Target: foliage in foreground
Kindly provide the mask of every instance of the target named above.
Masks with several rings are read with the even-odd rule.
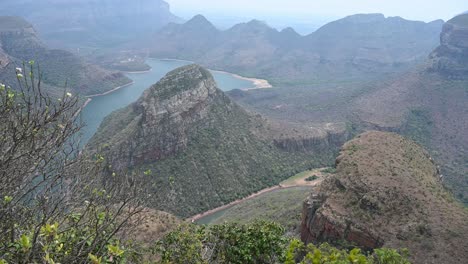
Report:
[[[77,135],[81,128],[79,116],[81,108],[78,97],[66,92],[60,98],[48,96],[41,88],[41,74],[36,78],[34,72],[34,62],[30,61],[28,69],[25,65],[15,70],[19,89],[13,90],[10,86],[0,83],[0,263],[120,263],[129,255],[130,250],[124,250],[118,242],[117,235],[132,216],[138,213],[140,209],[134,198],[133,189],[123,180],[117,183],[103,182],[102,159],[92,159],[79,154],[79,139]]]
[[[161,264],[180,264],[184,263],[193,264],[229,263],[250,264],[264,263],[309,264],[409,264],[407,251],[400,252],[392,249],[377,249],[371,254],[367,255],[357,248],[349,251],[338,249],[327,244],[323,244],[318,247],[312,244],[306,246],[297,239],[290,240],[284,236],[284,229],[276,223],[264,221],[255,221],[251,223],[242,225],[234,223],[227,223],[219,225],[203,226],[185,225],[172,232],[159,242],[156,249],[161,258]]]

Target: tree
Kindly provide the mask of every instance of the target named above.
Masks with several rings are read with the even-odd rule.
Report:
[[[41,79],[39,66],[36,71],[33,61],[15,70],[18,83],[16,91],[4,84],[0,84],[0,263],[82,263],[86,262],[99,263],[113,262],[128,257],[129,250],[124,250],[117,240],[117,235],[129,220],[140,211],[139,203],[134,197],[136,191],[127,184],[125,174],[118,183],[104,180],[108,175],[108,168],[104,169],[105,165],[104,158],[88,157],[80,153],[79,132],[82,126],[79,113],[81,109],[79,98],[66,91],[58,98],[50,96],[41,89]],[[36,79],[35,72],[40,74]]]
[[[220,225],[204,226],[184,225],[170,233],[163,239],[158,242],[156,250],[163,264],[180,264],[184,263],[197,264],[241,263],[270,264],[282,263],[289,264],[409,264],[407,250],[399,251],[385,248],[375,249],[373,253],[367,255],[357,248],[348,251],[336,248],[326,244],[317,246],[312,244],[306,245],[296,239],[291,239],[284,236],[284,230],[280,225],[265,221],[255,221],[248,224],[227,223]]]
[[[246,264],[250,263],[254,264],[259,263],[278,263],[282,256],[287,240],[284,236],[284,228],[280,225],[272,222],[262,221],[255,221],[252,223],[243,225],[234,223],[227,223],[220,225],[215,225],[208,227],[192,225],[184,225],[167,235],[165,238],[158,242],[157,251],[160,254],[162,263],[233,263]]]

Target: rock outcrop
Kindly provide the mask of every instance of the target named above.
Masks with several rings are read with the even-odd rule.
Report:
[[[432,63],[433,61],[432,69],[442,73],[451,77],[468,79],[468,14],[462,14],[450,20],[444,25],[440,38],[440,45],[431,55]]]
[[[329,124],[326,130],[297,125],[293,127],[268,120],[261,116],[248,112],[232,101],[218,88],[210,72],[197,65],[189,65],[170,72],[156,84],[149,88],[137,102],[108,116],[88,145],[87,151],[91,153],[101,152],[107,158],[113,170],[131,170],[142,183],[151,196],[148,200],[149,206],[185,217],[222,205],[278,183],[300,171],[332,162],[339,146],[348,138],[345,126]],[[142,171],[149,175],[138,178]]]
[[[345,144],[336,162],[337,173],[323,182],[318,192],[312,195],[305,201],[303,206],[301,238],[305,243],[318,242],[327,242],[353,245],[368,250],[381,247],[408,248],[410,252],[413,263],[460,263],[468,258],[468,254],[465,249],[468,245],[465,238],[468,234],[468,213],[462,205],[455,202],[452,196],[442,185],[438,168],[428,153],[415,143],[393,133],[381,132],[366,132]]]

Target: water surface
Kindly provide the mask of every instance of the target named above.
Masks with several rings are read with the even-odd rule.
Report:
[[[116,110],[124,107],[136,101],[146,89],[157,82],[171,70],[193,63],[188,61],[150,59],[146,63],[152,67],[151,71],[143,73],[128,73],[127,76],[135,82],[131,85],[124,87],[109,94],[92,98],[92,101],[83,109],[82,116],[83,120],[86,125],[82,130],[83,134],[82,140],[84,145],[90,139],[97,130],[103,119],[112,112]],[[224,91],[228,91],[234,89],[239,89],[254,88],[252,81],[237,78],[228,73],[218,72],[212,72],[219,88]]]

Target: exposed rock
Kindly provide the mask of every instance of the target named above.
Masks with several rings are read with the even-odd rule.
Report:
[[[429,154],[415,143],[393,133],[381,132],[366,132],[345,144],[337,160],[337,173],[323,182],[318,192],[310,196],[304,203],[302,218],[302,226],[301,239],[307,243],[324,241],[339,244],[344,241],[367,250],[382,247],[409,248],[413,263],[461,263],[468,255],[465,249],[468,245],[464,238],[468,235],[468,214],[461,204],[454,202],[453,197],[442,186],[437,168]],[[433,253],[437,248],[437,254]]]
[[[468,14],[462,14],[450,20],[444,25],[440,38],[441,45],[431,54],[432,64],[433,62],[432,69],[450,77],[463,78],[468,78]]]

